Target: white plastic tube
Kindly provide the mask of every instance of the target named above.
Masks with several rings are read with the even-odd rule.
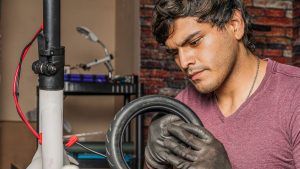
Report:
[[[56,91],[52,91],[40,90],[39,93],[39,107],[41,119],[40,124],[40,130],[42,133],[42,163],[43,169],[61,169],[63,166],[63,90]]]

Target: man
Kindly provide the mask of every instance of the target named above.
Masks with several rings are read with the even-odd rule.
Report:
[[[254,48],[251,38],[251,26],[249,18],[241,0],[158,0],[154,10],[153,33],[159,43],[164,44],[173,55],[177,64],[190,80],[191,84],[184,89],[176,98],[191,108],[199,117],[203,123],[205,128],[184,123],[177,118],[170,115],[154,120],[149,129],[148,141],[145,153],[146,167],[151,168],[171,168],[171,166],[182,169],[289,169],[300,168],[300,70],[294,67],[277,63],[268,59],[264,61],[253,54]]]

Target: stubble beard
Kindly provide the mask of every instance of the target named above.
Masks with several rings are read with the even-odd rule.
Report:
[[[212,93],[221,88],[225,84],[227,80],[230,76],[234,68],[235,62],[235,60],[233,59],[229,61],[228,61],[226,69],[219,73],[222,73],[215,79],[209,80],[211,79],[200,80],[196,80],[194,81],[190,79],[189,80],[193,85],[196,89],[197,91],[203,94],[205,94]]]
[[[204,82],[200,80],[194,80],[196,81],[189,80],[193,85],[196,89],[197,91],[203,94],[206,94],[214,92],[220,85],[218,84],[220,83],[208,84],[203,84]]]

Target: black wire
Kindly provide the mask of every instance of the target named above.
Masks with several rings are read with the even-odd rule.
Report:
[[[25,52],[27,47],[28,47],[29,44],[28,43],[22,51],[18,65],[19,65],[19,70],[17,78],[16,87],[16,91],[17,101],[19,98],[19,83],[21,74],[22,62],[22,58]]]
[[[41,33],[42,29],[40,29],[31,40],[23,49],[20,57],[18,65],[19,65],[19,70],[17,78],[16,87],[16,93],[15,93],[17,97],[17,101],[19,98],[19,83],[21,75],[22,64],[23,60],[22,58],[27,48],[29,48],[33,43],[39,34]]]

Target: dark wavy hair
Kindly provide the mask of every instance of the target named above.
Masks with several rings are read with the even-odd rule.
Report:
[[[152,26],[154,36],[159,43],[164,45],[171,33],[170,29],[176,18],[192,16],[190,17],[198,17],[198,22],[204,22],[209,23],[222,29],[225,25],[231,18],[235,10],[239,10],[240,11],[245,23],[245,33],[243,37],[243,42],[250,51],[254,51],[255,47],[253,42],[253,38],[250,17],[247,12],[241,0],[158,0],[155,5],[154,12],[154,18]]]

